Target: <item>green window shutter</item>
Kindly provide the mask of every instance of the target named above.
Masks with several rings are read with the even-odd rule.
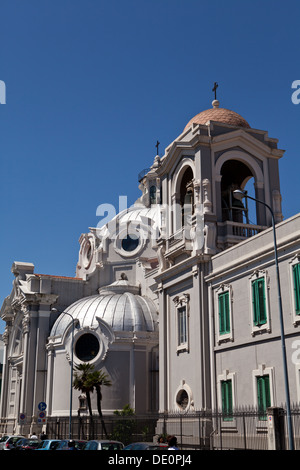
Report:
[[[293,265],[293,276],[294,290],[295,306],[296,314],[299,315],[300,315],[300,263]]]
[[[266,301],[265,282],[264,278],[260,278],[252,281],[252,291],[253,313],[253,323],[257,326],[267,323]]]
[[[230,316],[229,291],[226,291],[226,292],[219,294],[218,298],[219,308],[219,333],[221,334],[225,334],[230,332]]]
[[[224,293],[223,298],[224,307],[225,325],[225,332],[228,333],[230,332],[230,320],[229,301],[229,291],[228,291]]]
[[[230,380],[228,380],[227,387],[227,413],[231,415],[233,410],[232,395],[232,381]]]
[[[222,401],[222,412],[225,413],[226,411],[226,405],[227,407],[226,400],[226,383],[224,380],[221,384]]]
[[[224,420],[228,420],[226,421],[232,420],[233,407],[232,398],[232,383],[231,379],[226,381],[222,381],[221,384],[222,405],[222,412],[224,415]]]
[[[219,332],[220,334],[224,334],[225,325],[224,324],[223,307],[222,294],[219,294],[218,298],[219,310]]]
[[[266,412],[267,408],[271,406],[270,388],[270,384],[269,375],[263,375],[265,376],[258,377],[257,380],[257,392],[258,406],[258,410],[261,415],[260,419],[266,419]]]

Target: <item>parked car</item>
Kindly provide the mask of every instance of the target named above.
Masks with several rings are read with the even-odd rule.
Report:
[[[54,439],[47,439],[43,441],[42,441],[37,449],[38,450],[56,450],[61,441],[62,440]]]
[[[12,448],[19,439],[24,438],[24,436],[18,435],[5,435],[1,437],[0,442],[0,450],[11,450]]]
[[[135,442],[137,443],[132,443],[124,447],[124,450],[166,450],[168,447],[168,445],[164,443],[144,442]]]
[[[21,438],[16,441],[11,449],[12,450],[36,450],[41,443],[42,442],[40,439],[26,438]]]
[[[69,448],[69,439],[64,439],[66,440],[61,440],[56,449],[57,450],[68,450]],[[75,448],[78,450],[82,450],[82,448],[86,442],[85,440],[77,440],[73,439],[73,440],[75,443]]]
[[[122,442],[110,440],[90,440],[84,445],[83,450],[121,450],[124,448],[124,444]]]

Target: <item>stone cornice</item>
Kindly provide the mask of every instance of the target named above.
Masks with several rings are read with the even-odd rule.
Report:
[[[190,270],[189,276],[194,276],[196,271],[192,268],[200,263],[206,263],[210,261],[212,255],[203,254],[199,255],[195,255],[181,262],[170,267],[164,271],[153,277],[157,283],[161,283],[177,275],[186,270]]]
[[[246,132],[242,129],[238,129],[228,133],[215,136],[212,139],[211,147],[215,152],[238,146],[241,146],[241,142],[245,143],[244,144],[243,148],[258,157],[262,155],[266,157],[276,158],[277,159],[282,157],[284,153],[284,150],[272,148],[267,145],[268,140],[266,138],[266,142],[263,142],[257,139],[250,134]]]

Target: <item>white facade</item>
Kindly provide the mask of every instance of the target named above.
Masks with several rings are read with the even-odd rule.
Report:
[[[278,162],[284,152],[277,148],[277,140],[269,137],[267,132],[254,129],[238,114],[221,108],[216,100],[212,108],[194,117],[175,140],[166,149],[163,157],[156,156],[153,164],[140,179],[141,197],[134,207],[123,212],[101,228],[92,228],[79,239],[80,246],[75,278],[35,274],[33,264],[14,262],[12,270],[15,276],[13,291],[4,301],[0,315],[6,322],[1,418],[15,419],[24,412],[30,424],[36,423],[38,402],[46,402],[50,416],[68,416],[72,346],[72,317],[74,321],[74,363],[90,362],[110,375],[113,385],[103,392],[103,411],[108,414],[128,403],[138,412],[179,410],[190,411],[222,407],[222,386],[230,384],[232,406],[257,405],[257,377],[268,377],[272,406],[284,402],[283,379],[271,216],[266,204],[271,207],[275,216],[287,344],[290,355],[288,363],[293,401],[299,401],[300,382],[299,377],[300,363],[293,349],[298,336],[299,320],[293,268],[300,258],[300,219],[298,215],[286,221],[282,217]],[[246,189],[252,180],[256,199],[262,202],[256,204],[253,221],[249,220],[249,211],[233,197],[233,189]],[[266,291],[263,318],[254,322],[252,282],[258,279]],[[219,308],[220,298],[226,301],[226,329]],[[73,414],[78,413],[79,393],[73,391]]]
[[[158,410],[158,312],[152,277],[146,274],[157,263],[156,254],[149,242],[141,237],[137,247],[135,241],[126,241],[124,231],[130,222],[134,226],[143,217],[144,222],[153,223],[151,217],[154,211],[134,208],[117,217],[118,226],[124,225],[117,237],[110,231],[114,221],[101,229],[91,229],[90,233],[81,236],[76,278],[42,275],[34,273],[34,266],[29,263],[14,262],[12,270],[15,276],[13,292],[4,301],[0,315],[7,322],[3,337],[5,348],[3,379],[4,384],[1,400],[1,416],[16,429],[16,422],[29,430],[36,425],[39,413],[38,405],[42,402],[47,403],[47,416],[58,417],[69,415],[71,380],[72,348],[74,366],[87,361],[109,376],[112,386],[102,390],[103,399],[102,406],[104,414],[110,414],[128,404],[139,413]],[[81,394],[73,389],[73,414],[87,414],[80,404]],[[92,409],[97,413],[95,396]],[[18,418],[25,415],[24,421]],[[125,238],[122,244],[121,236]]]

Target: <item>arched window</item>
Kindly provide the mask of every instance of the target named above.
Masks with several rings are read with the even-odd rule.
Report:
[[[182,178],[180,188],[180,194],[181,216],[182,226],[188,225],[192,222],[190,219],[194,212],[194,200],[193,175],[193,171],[189,166],[186,170]]]
[[[150,188],[150,204],[156,204],[156,186],[152,185]]]

